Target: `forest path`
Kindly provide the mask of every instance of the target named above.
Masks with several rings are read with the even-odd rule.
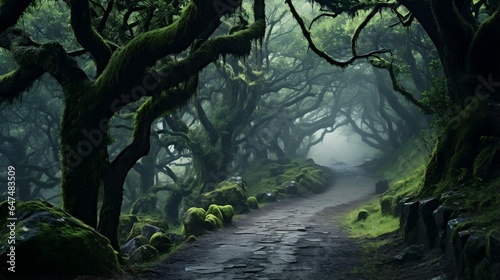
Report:
[[[262,209],[255,210],[234,220],[232,225],[222,230],[199,237],[197,241],[186,245],[180,250],[172,254],[163,264],[135,279],[209,279],[213,280],[224,279],[316,279],[320,280],[355,279],[349,274],[359,261],[361,253],[355,243],[347,237],[347,232],[341,225],[343,214],[353,207],[354,203],[362,201],[374,196],[374,187],[376,180],[358,167],[336,167],[334,171],[332,185],[323,193],[302,198],[288,199],[271,204]]]

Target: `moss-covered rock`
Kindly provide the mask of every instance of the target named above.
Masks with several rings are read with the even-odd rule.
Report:
[[[272,192],[260,193],[255,196],[258,201],[264,203],[276,202],[278,199],[278,195],[276,191],[274,191]]]
[[[148,220],[140,220],[134,224],[128,235],[126,239],[127,241],[137,236],[142,235],[149,239],[154,233],[159,232],[166,232],[168,229],[168,225],[164,228],[158,227],[154,225],[148,223],[148,222],[152,222],[150,219]]]
[[[232,206],[233,205],[223,205],[225,206],[220,206],[218,207],[222,214],[222,220],[225,225],[231,224],[233,216],[234,216],[234,210]]]
[[[249,212],[249,208],[246,201],[248,196],[246,190],[243,185],[237,182],[224,181],[219,184],[215,190],[208,192],[203,194],[202,199],[203,208],[207,208],[210,204],[225,205],[229,204],[232,205],[236,213],[245,213]]]
[[[150,238],[149,243],[152,246],[160,253],[165,253],[169,252],[172,247],[172,242],[168,236],[165,233],[157,232]]]
[[[214,215],[212,214],[207,214],[205,220],[205,229],[206,229],[211,231],[219,229],[223,227],[223,223],[222,220],[221,220]]]
[[[393,196],[385,195],[387,196],[383,196],[380,201],[381,210],[383,215],[388,215],[393,213],[393,201],[394,197]]]
[[[156,249],[152,246],[148,244],[141,246],[132,252],[130,257],[130,261],[133,263],[148,262],[154,260],[159,254],[157,249]]]
[[[120,249],[121,253],[124,254],[130,255],[133,251],[143,245],[149,244],[149,239],[141,235],[140,235],[133,238],[123,245]]]
[[[16,215],[17,219],[15,226],[16,241],[15,246],[15,271],[17,279],[72,279],[78,275],[111,276],[120,271],[117,254],[110,245],[109,240],[101,235],[92,228],[62,210],[42,201],[30,201],[28,202],[17,202],[16,207]],[[7,271],[10,249],[10,245],[6,242],[10,233],[8,217],[8,203],[4,202],[0,204],[0,236],[2,241],[0,247],[0,271]]]
[[[191,207],[185,212],[183,219],[183,234],[186,238],[192,235],[197,236],[201,236],[204,232],[205,219],[207,215],[205,210],[202,208]]]
[[[254,196],[259,194],[272,193],[276,191],[285,197],[299,195],[314,192],[318,193],[325,189],[330,173],[325,172],[326,169],[316,164],[311,160],[291,160],[287,159],[282,161],[273,161],[269,160],[255,161],[245,165],[243,169],[242,174],[248,183],[248,189],[249,195]],[[288,190],[284,184],[293,181],[297,182],[298,188],[292,185]],[[258,196],[259,202],[263,202]],[[299,179],[303,179],[301,183]]]
[[[121,215],[120,216],[119,227],[119,231],[118,236],[120,243],[123,244],[127,239],[135,223],[139,221],[138,217],[134,215],[131,215],[123,214]]]
[[[365,220],[368,218],[369,214],[369,212],[365,210],[360,210],[358,213],[357,219],[358,221]]]
[[[298,182],[300,187],[309,191],[313,193],[320,193],[324,191],[326,187],[326,180],[321,170],[312,168],[302,168],[300,172],[302,172],[296,177],[300,180]]]
[[[281,190],[285,193],[290,195],[294,195],[299,193],[299,186],[297,182],[295,181],[287,181],[282,184],[281,185],[279,188]]]
[[[223,215],[218,205],[213,204],[211,205],[210,205],[207,211],[207,215],[211,214],[215,216],[220,220],[223,221]]]
[[[259,209],[258,199],[257,201],[256,197],[252,196],[250,198],[249,196],[247,200],[247,204],[248,204],[250,209]]]

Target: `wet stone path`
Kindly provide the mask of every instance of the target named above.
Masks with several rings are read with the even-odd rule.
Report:
[[[333,185],[321,194],[276,202],[249,214],[236,218],[232,225],[222,230],[202,236],[197,241],[187,245],[173,254],[161,265],[135,279],[247,279],[357,279],[349,274],[358,262],[360,253],[356,245],[346,236],[346,232],[341,226],[342,214],[351,209],[353,204],[373,196],[375,180],[366,175],[361,169],[353,168],[335,169]]]

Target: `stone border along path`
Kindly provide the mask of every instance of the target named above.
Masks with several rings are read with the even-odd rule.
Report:
[[[342,217],[353,205],[374,196],[375,184],[376,180],[357,167],[344,167],[334,169],[332,186],[323,193],[302,198],[288,199],[270,204],[263,209],[255,210],[234,220],[232,225],[222,230],[199,237],[197,241],[186,245],[180,250],[172,254],[163,264],[132,279],[172,279],[176,280],[193,279],[312,279],[316,280],[355,279],[350,273],[355,265],[359,264],[360,251],[353,241],[347,237],[347,232],[341,227]]]

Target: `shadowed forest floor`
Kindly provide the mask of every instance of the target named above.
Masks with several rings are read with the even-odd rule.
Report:
[[[202,236],[195,242],[186,245],[180,250],[169,256],[164,263],[154,269],[150,269],[131,279],[278,279],[374,279],[370,276],[362,276],[358,273],[365,268],[369,270],[374,268],[367,265],[371,258],[359,243],[364,241],[349,238],[347,230],[342,226],[343,218],[349,210],[374,197],[374,187],[376,180],[358,167],[345,167],[335,169],[332,185],[323,193],[305,198],[289,199],[268,205],[263,209],[256,210],[247,215],[237,217],[231,225],[223,230]],[[418,274],[419,278],[404,277],[406,269],[412,270],[412,266],[399,270],[386,267],[384,274],[391,278],[379,275],[378,279],[432,279],[433,270]],[[374,276],[373,271],[364,271]]]

